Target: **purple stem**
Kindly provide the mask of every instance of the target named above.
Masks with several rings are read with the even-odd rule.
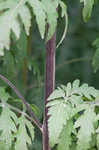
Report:
[[[52,93],[54,89],[55,75],[55,55],[56,39],[56,31],[53,36],[46,44],[46,63],[45,78],[45,93],[44,108],[44,115],[43,130],[43,150],[50,150],[49,146],[48,131],[48,108],[46,107],[47,101],[47,99],[51,93]]]
[[[41,124],[34,114],[27,102],[21,94],[13,84],[6,78],[2,75],[0,73],[0,79],[2,80],[10,86],[19,98],[20,99],[21,99],[24,104],[25,105],[28,112],[33,119],[33,120],[36,125],[41,131],[42,133],[42,125]]]

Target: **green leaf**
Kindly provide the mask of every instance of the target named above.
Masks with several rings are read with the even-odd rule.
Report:
[[[54,90],[54,92],[48,97],[48,101],[49,100],[60,98],[65,96],[65,93],[61,88],[59,89]]]
[[[0,100],[3,102],[9,101],[8,100],[11,96],[6,92],[4,87],[0,87]]]
[[[86,98],[91,99],[91,95],[92,96],[95,98],[99,95],[99,91],[97,90],[93,87],[89,87],[88,84],[84,84],[80,87],[80,91]]]
[[[42,3],[40,2],[42,1],[36,0],[30,0],[28,1],[31,6],[33,9],[33,11],[36,17],[36,19],[38,26],[42,39],[44,38],[45,30],[46,20],[45,22],[46,17],[43,7]]]
[[[84,96],[90,100],[92,100],[92,95],[95,99],[99,94],[99,91],[97,90],[93,87],[88,86],[88,84],[82,84],[80,87],[80,82],[79,80],[75,80],[71,85],[71,83],[67,83],[67,85],[65,86],[61,86],[61,88],[57,88],[49,97],[48,100],[52,100],[60,98],[62,98],[66,101],[68,101],[72,103],[73,105],[76,104],[76,105],[79,104],[83,103],[83,99],[82,97]]]
[[[73,128],[73,124],[72,120],[71,120],[67,121],[67,122],[62,131],[60,135],[59,142],[57,150],[70,150],[70,146],[72,142],[72,138],[71,135]]]
[[[48,102],[46,106],[48,107],[56,105],[59,105],[60,103],[64,103],[64,101],[65,100],[61,99],[56,100],[58,99]]]
[[[79,139],[78,141],[82,140],[80,136],[83,136],[84,133],[83,134],[82,132],[84,132],[84,124],[87,119],[90,113],[92,118],[88,118],[90,119],[88,123],[89,123],[89,128],[92,120],[91,119],[94,119],[95,122],[95,114],[92,107],[92,110],[89,109],[90,105],[85,102],[84,102],[83,98],[84,96],[89,99],[87,100],[92,100],[92,95],[95,99],[99,94],[99,91],[92,87],[90,87],[86,84],[83,84],[81,87],[79,80],[77,80],[72,83],[74,84],[68,83],[66,87],[64,86],[61,87],[63,88],[58,88],[52,93],[48,99],[49,100],[47,104],[48,109],[48,113],[50,117],[49,116],[48,122],[49,134],[49,138],[50,146],[52,147],[59,142],[59,138],[60,134],[62,131],[64,125],[66,125],[67,121],[78,114],[79,117],[80,115],[80,113],[84,111],[84,113],[76,123],[77,125],[80,119],[83,122],[82,125],[78,133],[78,137]],[[88,146],[88,142],[87,141],[87,145],[86,142],[84,144]],[[90,129],[91,131],[90,127],[88,131],[91,132]],[[79,122],[79,126],[77,128],[81,125]],[[78,146],[79,144],[81,142],[78,142]],[[81,144],[83,145],[82,142]],[[59,94],[58,92],[59,90]],[[80,135],[80,131],[81,133]]]
[[[77,145],[77,150],[88,150],[90,147],[90,143],[92,139],[92,134],[96,133],[95,132],[94,127],[95,119],[96,115],[93,108],[90,107],[90,108],[85,111],[84,114],[81,115],[81,118],[80,116],[76,122],[75,121],[75,126],[74,126],[75,128],[81,128],[79,129],[78,129],[78,133],[77,138],[78,138]]]
[[[80,86],[79,85],[80,82],[77,80],[75,80],[72,85],[73,86],[71,94],[79,94],[80,96],[84,96],[89,99],[91,99],[91,95],[92,96],[95,98],[99,95],[99,91],[97,90],[93,87],[87,86],[89,85],[85,83]],[[78,83],[77,84],[77,85],[74,84]]]
[[[48,126],[49,134],[49,138],[50,146],[53,147],[54,145],[59,143],[59,137],[63,129],[63,125],[64,127],[69,119],[70,119],[78,113],[89,108],[90,107],[86,104],[81,104],[76,107],[71,107],[71,105],[70,104],[65,102],[64,100],[60,99],[56,100],[55,100],[48,102],[47,106],[49,107],[48,112],[48,113],[50,116],[48,120]]]
[[[66,20],[66,24],[65,28],[64,33],[60,42],[59,41],[59,45],[63,40],[65,36],[67,29],[67,25],[68,21],[67,17],[66,8],[65,4],[59,0],[56,0],[51,2],[48,0],[41,0],[43,1],[37,0],[18,0],[14,1],[10,0],[5,0],[0,2],[0,9],[1,13],[0,18],[0,55],[3,56],[4,54],[4,49],[5,49],[9,50],[11,41],[10,38],[12,30],[13,31],[17,38],[18,40],[20,36],[21,28],[20,19],[23,24],[25,28],[26,34],[29,35],[29,31],[31,24],[31,17],[32,19],[31,9],[31,7],[36,18],[36,22],[37,22],[41,37],[42,37],[43,40],[45,35],[47,36],[47,41],[50,40],[54,33],[56,29],[57,23],[58,13],[57,9],[59,4],[61,6],[62,10],[62,17],[65,16]],[[46,32],[48,34],[45,34],[46,26],[48,25],[48,32]],[[19,20],[19,16],[20,18]]]
[[[20,36],[20,30],[21,32],[20,26],[19,19],[18,21],[18,17],[19,15],[22,20],[23,24],[24,24],[27,35],[29,35],[29,31],[31,20],[31,16],[30,12],[28,8],[25,4],[26,0],[22,0],[20,1],[18,0],[16,4],[16,0],[15,2],[15,6],[13,3],[13,7],[11,7],[9,8],[10,4],[9,5],[10,1],[8,0],[6,2],[5,0],[6,7],[7,9],[7,5],[9,9],[5,12],[1,14],[3,15],[0,16],[0,55],[4,55],[3,49],[5,48],[9,50],[10,46],[10,38],[11,32],[12,30],[15,34],[18,40]]]
[[[57,45],[56,48],[58,48],[63,41],[66,35],[68,26],[68,19],[67,8],[65,4],[61,1],[59,3],[62,10],[61,17],[65,17],[65,25],[64,32],[61,39]]]
[[[57,23],[58,14],[56,9],[57,9],[58,4],[58,0],[54,1],[51,1],[51,2],[48,0],[42,0],[43,8],[44,6],[44,11],[46,12],[47,18],[47,22],[49,27],[48,28],[47,41],[50,40],[54,33],[56,29]]]
[[[97,148],[99,148],[99,132],[97,135]]]
[[[67,120],[69,120],[70,116],[71,116],[71,112],[72,108],[71,107],[66,105],[65,103],[61,102],[59,103],[61,104],[58,103],[49,108],[48,114],[50,115],[48,122],[49,136],[49,140],[51,148],[52,147],[56,144],[58,143],[59,136],[62,130],[64,125],[65,125]]]
[[[10,8],[10,9],[16,6],[18,1],[16,0],[17,1],[9,0],[2,0],[4,1],[0,2],[0,11],[2,11]]]
[[[32,141],[34,140],[34,128],[31,122],[29,121],[25,118],[25,123],[30,133]]]
[[[33,141],[34,137],[34,128],[30,121],[29,121],[23,116],[22,115],[19,119],[18,124],[19,122],[19,126],[17,134],[15,136],[17,140],[16,141],[15,146],[15,150],[22,150],[24,147],[24,150],[28,150],[27,146],[27,142],[29,144],[31,144],[31,139],[32,138]],[[31,136],[31,137],[30,139],[30,136],[28,134],[26,127],[27,127]]]
[[[85,22],[87,22],[91,15],[92,9],[94,4],[94,0],[80,0],[80,2],[84,2],[83,14],[83,18]]]
[[[25,5],[22,5],[20,9],[18,10],[18,14],[19,14],[23,24],[24,24],[25,30],[27,35],[29,35],[29,31],[31,24],[31,20],[32,16],[31,16],[29,8]]]
[[[0,150],[9,150],[9,148],[6,143],[6,146],[5,143],[0,141]]]
[[[72,146],[71,144],[70,150],[76,150],[76,143],[74,142],[72,142]]]
[[[76,106],[80,104],[83,104],[83,100],[81,96],[72,95],[69,99],[69,100],[72,104],[72,106]]]
[[[17,122],[17,118],[15,114],[11,111],[10,110],[10,109],[5,106],[4,105],[0,118],[0,131],[2,131],[1,135],[0,136],[0,141],[4,142],[7,148],[10,148],[12,144],[12,142],[14,139],[13,140],[13,136],[12,132],[16,132],[17,131],[16,127],[15,122]]]
[[[77,78],[76,80],[74,80],[72,85],[73,87],[73,89],[75,89],[79,87],[80,86],[80,82]]]
[[[5,49],[3,48],[9,49],[10,41],[10,27],[11,29],[10,25],[10,21],[11,21],[9,17],[9,14],[6,14],[0,17],[0,23],[1,21],[0,26],[0,35],[3,35],[1,36],[0,37],[0,55],[4,55],[3,49]],[[7,28],[6,26],[6,21],[8,24]]]
[[[40,113],[40,112],[39,108],[35,105],[34,104],[30,104],[30,106],[32,110],[37,117],[39,117]]]

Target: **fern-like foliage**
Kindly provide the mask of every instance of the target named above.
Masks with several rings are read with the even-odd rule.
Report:
[[[72,146],[74,144],[76,150],[80,149],[81,150],[88,150],[93,147],[91,147],[92,135],[96,134],[97,119],[96,118],[97,115],[95,111],[96,104],[98,107],[98,103],[94,104],[95,103],[91,103],[98,97],[99,93],[99,91],[92,87],[90,87],[86,84],[82,84],[80,87],[80,82],[79,80],[75,80],[72,84],[70,83],[67,84],[67,86],[62,86],[58,88],[49,96],[47,105],[49,108],[48,114],[50,115],[48,122],[49,134],[49,138],[50,146],[52,147],[56,144],[58,144],[58,150],[64,149],[63,150],[68,149],[69,150],[73,149]],[[65,146],[65,147],[63,146],[64,144]]]
[[[24,26],[27,37],[29,34],[29,30],[31,25],[31,21],[32,15],[34,15],[36,19],[37,24],[39,29],[40,34],[42,39],[44,39],[46,29],[46,25],[49,24],[48,32],[46,40],[49,40],[52,36],[56,29],[58,16],[58,12],[57,10],[58,6],[60,6],[62,10],[61,18],[65,16],[66,24],[64,32],[62,38],[59,43],[58,46],[60,45],[65,37],[67,29],[68,21],[68,19],[66,9],[66,5],[60,0],[54,0],[50,2],[49,0],[15,0],[17,1],[9,0],[1,0],[0,3],[0,55],[4,55],[4,49],[5,49],[9,50],[11,41],[10,38],[11,32],[13,32],[16,36],[17,39],[19,39],[21,32],[21,28],[20,24],[21,22]],[[87,21],[91,15],[91,12],[94,4],[94,0],[80,0],[81,4],[83,1],[84,5],[83,12],[83,17],[85,21]]]
[[[66,7],[64,7],[60,3],[60,0],[51,1],[51,2],[48,0],[41,0],[43,1],[35,0],[15,0],[17,1],[9,0],[3,0],[5,1],[0,1],[0,55],[4,55],[4,48],[9,50],[10,46],[10,36],[12,31],[16,36],[17,39],[19,39],[21,31],[20,20],[21,20],[22,25],[23,23],[27,35],[29,35],[29,31],[31,24],[32,13],[35,15],[38,26],[42,39],[44,38],[46,26],[47,22],[49,25],[47,37],[47,40],[49,40],[52,36],[55,31],[57,23],[58,14],[57,9],[59,4],[61,8],[62,6],[62,12],[64,9],[65,14],[62,15],[63,18],[66,13]],[[65,4],[63,5],[65,6]],[[32,12],[31,10],[32,8]]]
[[[12,132],[16,132],[17,130],[14,122],[18,121],[17,120],[17,118],[15,114],[11,111],[10,110],[10,109],[4,106],[3,105],[4,109],[2,111],[0,118],[0,131],[2,131],[0,138],[0,141],[4,142],[6,146],[4,147],[9,150],[9,148],[10,148],[12,144],[12,141],[13,137]]]
[[[25,114],[24,109],[22,113],[19,118],[16,113],[16,109],[18,113],[18,109],[10,105],[12,104],[9,104],[9,99],[13,100],[11,96],[7,93],[5,88],[4,87],[0,87],[0,149],[8,150],[12,149],[19,150],[23,149],[24,146],[24,150],[28,150],[27,144],[31,144],[31,140],[32,142],[34,139],[34,128],[31,122],[25,117]],[[12,111],[13,110],[15,111]]]
[[[78,132],[77,139],[78,137],[77,146],[77,150],[86,150],[90,148],[90,143],[92,139],[92,136],[91,135],[95,133],[94,124],[96,122],[95,117],[96,117],[96,113],[95,113],[93,108],[89,107],[91,108],[89,108],[85,111],[83,115],[81,115],[81,118],[80,116],[76,122],[75,121],[75,126],[73,127],[77,128],[81,127],[80,128]]]
[[[58,150],[69,150],[70,148],[71,142],[72,144],[72,138],[71,134],[73,129],[73,122],[74,121],[70,120],[66,122],[68,123],[64,126],[66,127],[63,127],[63,129],[60,135],[58,147]]]
[[[15,136],[17,139],[15,146],[15,150],[21,150],[24,146],[24,150],[27,150],[27,143],[30,144],[31,144],[31,139],[27,133],[26,126],[28,128],[32,138],[33,141],[34,137],[34,130],[33,125],[29,122],[31,121],[29,121],[23,116],[21,116],[18,120],[19,128],[16,135]]]

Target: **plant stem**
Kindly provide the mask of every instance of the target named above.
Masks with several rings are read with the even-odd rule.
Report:
[[[56,31],[53,36],[46,44],[46,61],[45,76],[45,93],[44,108],[44,115],[43,130],[43,150],[50,150],[49,146],[48,131],[48,108],[46,107],[47,101],[47,99],[52,92],[53,92],[55,79],[55,55],[56,39]]]
[[[2,80],[10,86],[19,98],[21,101],[22,99],[22,101],[26,107],[27,110],[31,117],[33,118],[34,122],[36,125],[41,131],[42,133],[42,125],[41,124],[34,114],[27,102],[28,101],[24,99],[24,98],[14,85],[6,78],[2,75],[0,73],[0,79]]]

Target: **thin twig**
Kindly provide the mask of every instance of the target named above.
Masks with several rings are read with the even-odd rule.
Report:
[[[20,99],[21,99],[24,104],[25,105],[28,112],[33,119],[33,120],[36,125],[40,130],[42,133],[42,125],[36,117],[28,104],[26,100],[25,98],[24,100],[24,98],[14,85],[6,78],[2,75],[0,73],[0,79],[2,80],[11,87],[16,94],[19,98]]]
[[[4,107],[4,105],[8,106],[9,108],[18,113],[23,115],[23,113],[25,117],[32,122],[34,122],[33,119],[34,118],[32,118],[26,113],[15,107],[9,104],[6,104],[0,103],[0,106],[3,107]]]
[[[68,60],[66,60],[63,64],[59,64],[56,68],[56,70],[57,70],[64,66],[64,65],[71,64],[71,63],[83,61],[88,60],[90,61],[92,59],[87,57],[82,57],[80,58],[75,58]]]

